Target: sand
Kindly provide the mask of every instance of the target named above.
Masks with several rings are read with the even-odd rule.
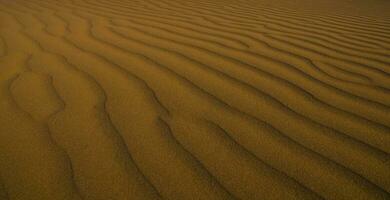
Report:
[[[0,200],[53,200],[198,199],[263,199],[267,200],[320,199],[372,200],[390,199],[390,1],[376,0],[162,0],[0,0]]]

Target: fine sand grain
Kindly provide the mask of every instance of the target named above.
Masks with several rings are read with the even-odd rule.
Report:
[[[286,200],[300,199],[390,200],[390,1],[384,0],[136,0],[0,0],[0,200],[91,200],[168,199],[186,200],[231,199]]]

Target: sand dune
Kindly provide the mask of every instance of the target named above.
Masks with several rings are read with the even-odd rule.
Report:
[[[370,1],[248,0],[159,0],[0,0],[0,200],[31,200],[84,199],[99,200],[118,199],[316,199],[390,199],[390,11],[390,2],[379,0]]]

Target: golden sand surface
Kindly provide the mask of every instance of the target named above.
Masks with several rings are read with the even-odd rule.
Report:
[[[291,200],[296,199],[372,200],[390,199],[390,1],[383,0],[92,0],[0,0],[0,200],[118,200],[159,199],[196,200],[221,199]]]

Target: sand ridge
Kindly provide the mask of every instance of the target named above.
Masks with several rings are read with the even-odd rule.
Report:
[[[228,0],[207,1],[149,0],[0,0],[0,199],[225,199],[390,199],[390,16],[384,12],[390,8],[390,3],[378,0],[376,4],[363,1],[314,1]]]

